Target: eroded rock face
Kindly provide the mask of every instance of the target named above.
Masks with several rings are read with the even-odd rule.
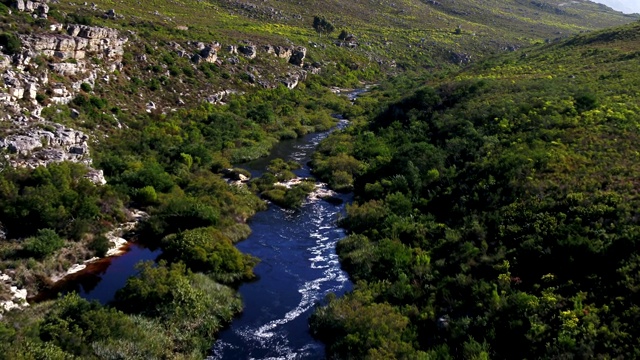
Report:
[[[88,136],[82,132],[54,123],[45,123],[45,129],[35,126],[22,128],[20,133],[12,134],[0,140],[0,149],[5,148],[16,156],[11,158],[10,162],[12,166],[34,168],[40,166],[45,166],[50,163],[55,162],[69,161],[82,163],[90,167],[91,161],[89,155]],[[106,181],[101,171],[91,169],[87,177],[96,184],[103,185]]]
[[[124,45],[127,41],[127,38],[119,36],[119,32],[114,29],[87,26],[83,25],[68,25],[66,28],[66,34],[50,34],[22,35],[21,39],[26,49],[32,53],[55,57],[64,60],[70,59],[83,60],[89,54],[101,58],[113,61],[117,61],[121,60],[124,53]]]
[[[88,143],[90,137],[82,132],[46,120],[41,117],[43,107],[35,100],[44,88],[49,96],[48,101],[53,104],[68,104],[79,92],[83,83],[88,83],[93,87],[97,81],[109,82],[109,73],[122,68],[122,57],[127,39],[114,29],[77,25],[66,26],[55,24],[50,27],[51,33],[19,35],[23,45],[23,50],[12,56],[0,55],[0,104],[2,108],[0,119],[4,124],[0,139],[0,149],[6,149],[10,156],[6,157],[12,166],[33,168],[47,165],[53,162],[70,161],[85,164],[90,170],[87,178],[99,185],[106,184],[102,171],[91,169],[92,160]],[[47,69],[42,69],[36,74],[24,69],[39,55],[52,59]],[[34,1],[23,1],[14,4],[18,10],[36,12],[43,8]],[[66,81],[50,84],[48,74],[52,72],[65,77],[73,77]],[[88,57],[103,60],[98,64],[87,61]],[[82,115],[77,110],[72,112],[71,117],[77,118]]]

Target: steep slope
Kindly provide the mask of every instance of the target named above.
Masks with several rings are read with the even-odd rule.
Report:
[[[331,180],[336,171],[351,171],[358,202],[350,207],[342,224],[352,233],[338,245],[341,261],[358,285],[351,295],[332,301],[313,316],[312,327],[328,343],[332,355],[342,358],[412,358],[418,356],[445,358],[634,358],[639,344],[637,284],[639,222],[637,180],[640,173],[637,146],[640,126],[639,23],[635,23],[493,58],[469,68],[448,79],[422,81],[422,88],[380,110],[374,99],[363,101],[359,112],[368,111],[358,127],[329,139],[314,162],[319,172]],[[397,97],[395,86],[384,86],[374,98]],[[351,159],[349,168],[344,170],[345,159]],[[406,80],[412,88],[420,82]]]

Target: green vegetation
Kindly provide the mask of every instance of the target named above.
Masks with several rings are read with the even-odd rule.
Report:
[[[64,246],[64,241],[60,238],[56,232],[50,229],[39,229],[36,237],[30,237],[25,240],[24,249],[26,253],[36,258],[43,258],[52,254],[60,249]]]
[[[348,207],[342,223],[351,234],[339,243],[338,252],[343,265],[357,284],[353,292],[317,310],[310,322],[316,335],[328,343],[329,356],[340,358],[636,358],[639,344],[637,282],[639,225],[636,210],[640,205],[634,183],[640,174],[636,144],[640,133],[639,56],[640,23],[629,25],[485,60],[447,79],[400,80],[384,85],[360,101],[360,114],[355,126],[326,140],[315,160],[322,175],[331,178],[341,159],[352,158],[356,202]],[[410,95],[402,95],[403,90],[414,87]]]
[[[328,34],[332,33],[335,29],[335,28],[332,23],[328,21],[325,17],[321,16],[314,16],[313,23],[313,27],[316,31],[317,32],[323,34]]]
[[[90,133],[93,167],[103,170],[109,185],[97,186],[86,179],[86,167],[64,162],[34,169],[15,169],[3,162],[0,174],[0,222],[9,239],[0,241],[0,269],[33,294],[51,285],[51,280],[74,264],[107,252],[109,242],[102,234],[128,219],[128,208],[141,208],[151,216],[137,228],[141,242],[164,251],[159,264],[143,263],[109,306],[88,302],[73,294],[5,314],[0,325],[0,359],[202,358],[219,330],[242,308],[231,284],[252,279],[256,259],[241,253],[232,245],[248,236],[247,219],[266,206],[256,193],[284,207],[298,208],[314,185],[310,180],[288,188],[275,183],[293,179],[296,164],[275,160],[263,177],[243,186],[231,186],[225,178],[231,165],[267,155],[274,143],[333,127],[334,114],[346,114],[355,126],[324,141],[314,159],[315,172],[340,191],[355,190],[358,197],[343,223],[352,234],[339,245],[341,260],[359,284],[353,293],[316,313],[313,329],[330,344],[331,355],[384,358],[451,354],[457,357],[511,357],[506,344],[524,344],[534,357],[557,353],[629,355],[632,349],[634,298],[618,288],[622,284],[634,292],[634,158],[637,78],[630,69],[637,65],[636,26],[588,36],[487,60],[461,73],[457,65],[512,49],[638,19],[580,1],[563,7],[549,1],[491,0],[484,1],[322,2],[323,18],[304,2],[289,0],[251,5],[225,1],[158,0],[137,2],[94,0],[94,7],[63,0],[53,3],[47,20],[0,6],[0,44],[8,56],[21,51],[20,35],[50,34],[51,25],[72,23],[113,28],[128,38],[120,67],[89,85],[80,74],[65,76],[50,71],[51,56],[37,55],[20,70],[34,78],[49,74],[36,97],[45,119]],[[263,50],[265,46],[307,47],[305,62],[321,71],[303,70]],[[389,77],[374,94],[360,99],[353,105],[327,88],[357,86]],[[191,59],[199,45],[219,42],[218,61],[195,64]],[[54,83],[78,90],[70,105],[53,104]],[[226,46],[244,44],[247,39],[259,47],[254,59],[231,53]],[[86,69],[92,69],[107,70],[107,60],[90,56]],[[280,84],[285,77],[296,75],[301,81],[294,91]],[[582,267],[595,262],[605,264],[603,274]],[[358,43],[339,44],[352,32]],[[6,120],[0,128],[2,137],[11,131]],[[114,9],[117,17],[103,17],[106,9]],[[7,289],[1,285],[0,298],[7,299]]]
[[[7,167],[0,173],[0,222],[8,237],[17,240],[0,242],[0,268],[15,270],[17,285],[35,293],[51,284],[49,279],[60,272],[65,272],[72,264],[81,262],[98,254],[106,252],[104,239],[101,246],[97,234],[103,233],[112,226],[126,219],[124,204],[126,197],[108,186],[98,187],[85,178],[86,166],[70,163],[59,163],[31,170]]]
[[[298,208],[302,205],[308,194],[312,192],[315,188],[315,179],[297,179],[297,176],[291,171],[300,168],[300,165],[294,161],[287,162],[280,158],[272,160],[267,168],[267,172],[259,178],[252,181],[251,186],[252,190],[259,192],[261,196],[277,205],[285,208],[294,209]]]
[[[0,44],[8,54],[12,55],[19,52],[22,46],[21,40],[14,34],[8,33],[0,34]]]

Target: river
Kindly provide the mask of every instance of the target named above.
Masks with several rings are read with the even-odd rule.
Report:
[[[239,292],[244,300],[245,308],[243,314],[234,320],[228,329],[221,333],[212,350],[211,359],[324,359],[324,345],[311,337],[308,327],[308,320],[315,305],[331,292],[340,295],[352,288],[346,274],[341,270],[334,246],[345,234],[336,224],[337,217],[344,209],[344,204],[337,205],[321,200],[308,200],[298,211],[285,210],[273,205],[250,220],[252,236],[236,245],[241,251],[258,257],[261,261],[254,270],[259,280],[239,286]],[[268,158],[262,158],[242,166],[258,177],[271,159],[279,157],[300,162],[304,167],[294,172],[301,177],[310,177],[310,170],[306,164],[316,146],[330,132],[324,132],[278,143]],[[345,203],[351,200],[351,194],[338,195]],[[346,126],[346,121],[342,120],[338,127]]]

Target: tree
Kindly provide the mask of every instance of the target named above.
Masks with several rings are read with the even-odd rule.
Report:
[[[327,19],[322,16],[314,16],[313,27],[318,33],[323,34],[329,34],[334,31],[335,28],[333,24],[330,23]]]

